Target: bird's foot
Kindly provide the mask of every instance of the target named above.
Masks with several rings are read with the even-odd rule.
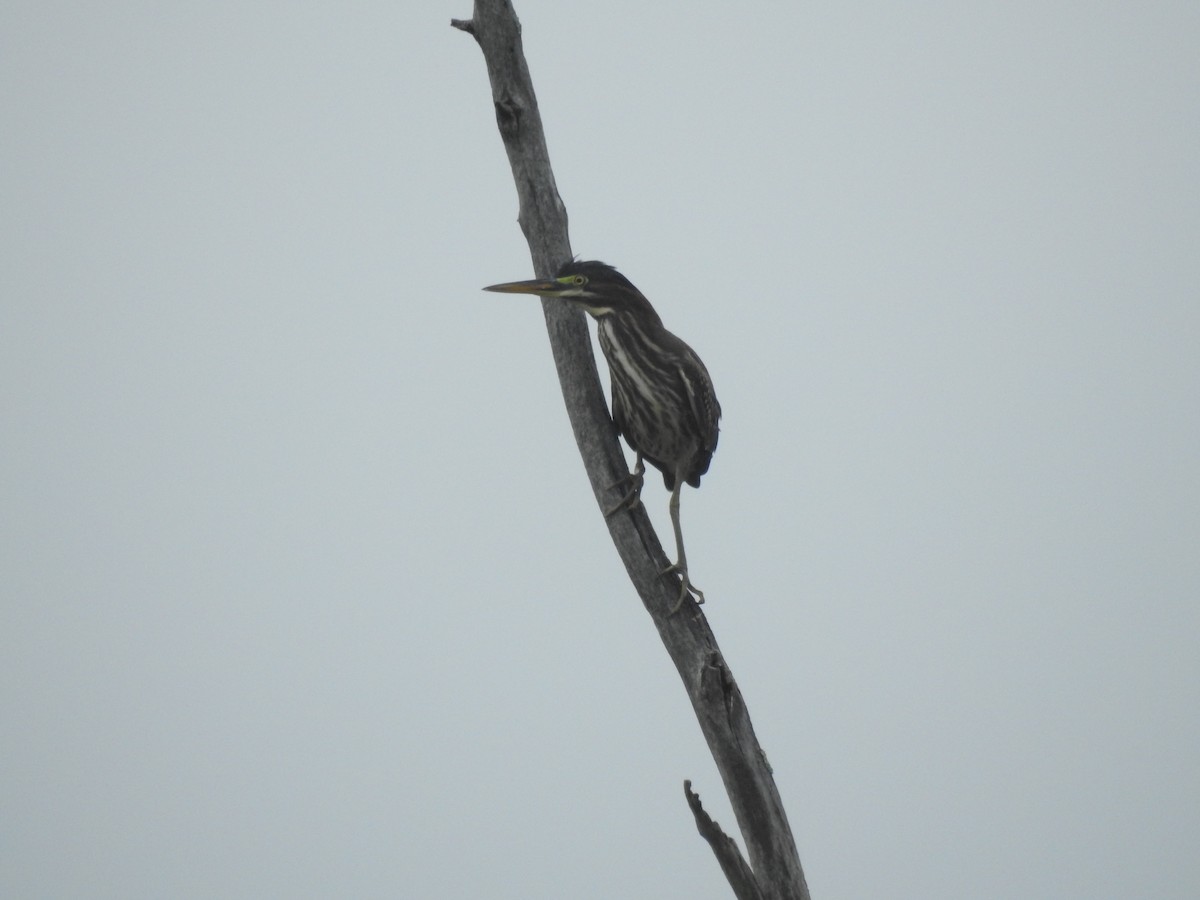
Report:
[[[660,571],[659,575],[662,576],[679,573],[681,579],[680,592],[675,603],[668,613],[668,617],[673,616],[678,612],[689,595],[694,595],[696,604],[701,606],[704,602],[704,592],[690,582],[686,567],[677,562],[670,565]]]
[[[640,501],[640,496],[644,482],[645,467],[639,459],[637,466],[628,475],[607,486],[610,490],[626,483],[630,487],[625,494],[617,503],[605,510],[605,517],[609,518],[620,511],[633,509]]]

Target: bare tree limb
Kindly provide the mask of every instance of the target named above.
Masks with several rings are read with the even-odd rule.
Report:
[[[667,615],[679,593],[678,582],[658,574],[670,563],[641,503],[606,520],[614,544],[681,677],[728,794],[749,856],[748,867],[731,841],[703,812],[687,784],[689,804],[739,900],[808,900],[809,895],[791,831],[768,764],[756,738],[743,699],[699,607],[690,601],[677,616]],[[533,87],[523,55],[520,26],[508,0],[475,0],[472,20],[452,20],[452,26],[473,35],[482,50],[490,80],[497,124],[510,162],[519,200],[518,220],[529,245],[536,277],[550,277],[571,257],[566,212],[556,188]],[[601,512],[619,501],[628,468],[604,399],[583,313],[551,299],[542,301],[552,352],[572,428]],[[701,818],[712,826],[707,834]]]
[[[691,780],[685,780],[684,785],[685,797],[693,813],[699,833],[710,845],[720,865],[738,900],[762,900],[753,874],[736,844],[704,810],[698,794],[691,789]]]

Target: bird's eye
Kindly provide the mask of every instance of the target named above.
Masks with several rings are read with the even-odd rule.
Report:
[[[573,283],[577,286],[584,286],[587,282],[587,278],[580,274],[576,274],[573,279]]]

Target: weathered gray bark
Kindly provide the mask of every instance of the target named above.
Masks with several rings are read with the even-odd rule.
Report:
[[[681,677],[726,788],[749,856],[748,865],[733,842],[705,813],[687,781],[684,790],[702,836],[708,841],[739,900],[807,900],[809,895],[791,831],[766,758],[757,741],[742,696],[699,607],[688,601],[676,616],[667,616],[679,592],[678,579],[658,575],[669,562],[641,504],[606,520],[616,548]],[[499,130],[512,167],[520,205],[518,220],[529,244],[535,276],[550,277],[572,256],[567,233],[567,216],[553,177],[533,87],[523,55],[519,22],[508,0],[475,0],[472,19],[450,24],[475,36],[486,61]],[[553,355],[572,428],[601,512],[610,507],[623,495],[627,466],[604,399],[583,314],[553,300],[542,301]]]

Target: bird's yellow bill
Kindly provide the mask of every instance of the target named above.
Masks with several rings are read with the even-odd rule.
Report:
[[[563,289],[563,285],[555,280],[528,280],[491,285],[483,288],[483,290],[492,292],[534,294],[539,295],[557,293]]]

